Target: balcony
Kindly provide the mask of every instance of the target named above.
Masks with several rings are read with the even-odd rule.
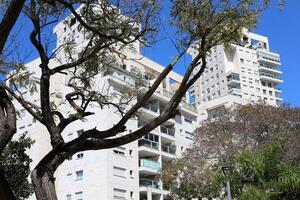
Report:
[[[258,61],[260,61],[274,65],[281,65],[280,61],[280,57],[279,54],[271,52],[259,50],[257,52],[258,57]]]
[[[264,72],[260,72],[260,79],[272,82],[276,84],[284,83],[283,82],[283,80],[279,77],[276,75],[269,73]]]
[[[136,73],[131,72],[121,69],[118,67],[110,67],[112,68],[108,68],[104,73],[105,76],[109,75],[110,76],[114,79],[112,80],[118,84],[128,84],[131,86],[140,86],[147,87],[150,85],[149,81],[145,80],[141,75],[137,75]]]
[[[138,139],[138,146],[141,147],[145,147],[157,150],[159,149],[159,143],[157,142],[152,141],[144,139],[140,139],[139,141]]]
[[[262,63],[260,63],[259,66],[259,70],[261,71],[265,71],[278,74],[282,74],[282,71],[278,70],[277,67],[276,67]]]
[[[240,85],[240,78],[239,74],[235,73],[230,73],[232,74],[227,75],[227,81],[229,86],[233,86],[238,87],[236,86]]]
[[[236,96],[240,96],[241,98],[242,92],[241,94],[241,89],[237,88],[233,88],[229,89],[229,94]]]
[[[116,82],[120,82],[118,81],[134,86],[135,84],[135,82],[134,78],[120,69],[116,68],[109,68],[104,74],[105,76],[108,75],[112,76],[113,78],[117,79]]]
[[[163,96],[170,98],[172,98],[174,94],[174,93],[169,91],[165,89],[163,89],[163,93],[162,91]]]
[[[174,155],[176,155],[176,146],[162,145],[161,146],[161,150],[164,152]]]
[[[145,103],[147,104],[142,108],[144,108],[150,111],[157,113],[159,113],[158,106],[158,105],[153,104],[149,103]]]
[[[275,88],[275,93],[282,93],[282,90],[278,88]]]
[[[160,170],[161,166],[160,163],[152,160],[144,159],[140,159],[139,162],[139,166],[141,167],[145,167],[150,169],[157,170],[157,171]]]
[[[163,133],[174,137],[175,135],[175,129],[173,128],[169,128],[164,126],[160,126],[160,131]]]
[[[148,179],[140,179],[139,182],[139,186],[142,187],[149,187],[155,189],[161,189],[161,185],[159,181],[152,180]]]
[[[197,113],[197,108],[194,106],[185,102],[186,101],[181,101],[182,107],[191,111],[195,113]]]
[[[276,100],[280,102],[283,101],[283,98],[282,98],[278,96],[277,95]]]

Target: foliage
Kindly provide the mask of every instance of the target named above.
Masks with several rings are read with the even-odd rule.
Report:
[[[176,187],[171,187],[171,197],[174,199],[182,199],[205,198],[210,199],[219,197],[222,198],[226,195],[224,188],[226,179],[222,174],[220,169],[224,164],[233,166],[229,174],[231,185],[231,191],[234,198],[245,200],[251,200],[255,199],[262,200],[299,199],[300,183],[300,169],[298,145],[294,143],[295,137],[299,137],[300,130],[299,123],[299,109],[290,107],[285,105],[280,107],[274,107],[261,104],[255,105],[245,105],[229,111],[223,114],[219,113],[219,116],[204,122],[202,127],[197,132],[193,148],[187,152],[184,158],[173,161],[166,166],[163,170],[163,178],[165,185],[169,186],[176,183]]]
[[[32,139],[21,136],[18,140],[14,140],[10,141],[4,150],[0,158],[0,169],[5,175],[15,195],[18,200],[27,199],[33,192],[33,188],[31,184],[28,179],[29,173],[30,175],[30,170],[29,165],[31,161],[30,157],[26,154],[26,150],[30,148],[33,143]]]

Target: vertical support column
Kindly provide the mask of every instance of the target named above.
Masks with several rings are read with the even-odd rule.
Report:
[[[152,200],[152,193],[150,189],[148,187],[147,192],[147,200]]]
[[[163,200],[163,194],[160,195],[160,200]]]

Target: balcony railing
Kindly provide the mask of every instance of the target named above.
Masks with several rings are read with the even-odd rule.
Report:
[[[139,182],[140,187],[150,187],[156,189],[161,189],[161,185],[159,181],[152,180],[148,179],[140,179]]]
[[[140,139],[138,142],[138,146],[142,146],[147,147],[149,148],[158,150],[159,148],[159,143],[157,142],[152,141],[144,139]]]
[[[176,153],[176,146],[161,145],[161,149],[163,152],[167,152],[167,153],[175,155]]]
[[[276,79],[282,80],[283,79],[275,75],[267,73],[261,72],[260,71],[260,76],[265,76]]]
[[[169,128],[164,126],[160,126],[160,131],[165,134],[172,136],[175,136],[175,129],[173,128]]]
[[[231,94],[237,96],[241,96],[241,89],[236,88],[232,88],[229,90],[229,94]]]
[[[110,75],[115,78],[131,85],[135,85],[135,80],[129,75],[128,75],[120,70],[115,68],[112,68],[105,72],[105,75]]]
[[[280,63],[280,59],[279,55],[274,55],[267,52],[258,51],[257,53],[259,58],[260,58],[274,62],[278,63],[278,64]]]
[[[160,163],[158,162],[146,159],[140,159],[139,161],[139,165],[140,167],[144,167],[156,170],[160,170],[161,166],[160,168]]]
[[[273,70],[277,70],[278,71],[277,67],[275,67],[261,63],[260,62],[259,66],[265,68],[272,69]]]
[[[240,81],[240,79],[239,74],[231,73],[233,74],[231,74],[227,76],[227,80],[228,82],[233,81]]]
[[[148,103],[143,107],[146,108],[148,110],[152,111],[156,113],[158,113],[158,105],[150,104],[152,103]]]
[[[174,93],[171,92],[166,90],[167,89],[163,89],[163,96],[165,96],[169,98],[172,98],[173,97]]]
[[[194,112],[197,112],[197,108],[194,106],[183,101],[181,102],[183,107]]]

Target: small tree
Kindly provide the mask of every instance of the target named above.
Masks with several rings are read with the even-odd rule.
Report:
[[[32,172],[32,179],[37,199],[57,199],[53,175],[56,170],[67,158],[80,151],[105,149],[127,144],[141,137],[169,119],[174,117],[178,112],[178,105],[188,90],[202,74],[206,66],[206,58],[211,48],[219,44],[228,44],[232,42],[239,42],[241,37],[243,28],[250,28],[254,26],[258,16],[266,4],[259,4],[254,0],[243,0],[239,1],[223,0],[218,1],[208,0],[178,0],[172,1],[171,24],[177,28],[180,39],[176,42],[179,53],[156,78],[153,84],[135,100],[137,102],[125,112],[119,122],[109,129],[101,131],[94,128],[84,131],[81,136],[69,142],[65,142],[61,134],[65,128],[74,122],[92,114],[85,111],[90,102],[96,102],[101,106],[114,106],[120,109],[120,105],[114,103],[107,98],[103,98],[104,95],[88,87],[91,81],[98,73],[101,67],[111,64],[111,56],[106,55],[122,56],[122,48],[136,41],[145,42],[145,37],[157,29],[153,24],[160,3],[152,0],[132,0],[128,1],[106,0],[100,2],[94,1],[67,1],[63,0],[41,1],[30,0],[25,6],[26,14],[32,22],[34,28],[30,35],[30,39],[39,54],[41,62],[39,66],[42,74],[39,82],[40,106],[27,101],[10,87],[3,83],[0,85],[7,91],[40,123],[47,127],[51,140],[52,150],[41,160]],[[160,115],[132,133],[122,136],[117,136],[117,134],[126,130],[126,122],[135,115],[140,108],[146,103],[175,65],[190,48],[198,53],[189,64],[178,89]],[[72,41],[68,41],[60,47],[53,53],[48,51],[47,40],[44,33],[49,25],[57,22],[65,11],[70,11],[75,19],[80,22],[82,29],[78,31],[90,33],[91,37],[83,49],[76,49],[80,56],[76,56],[72,54],[74,47]],[[74,91],[66,95],[66,99],[75,111],[75,113],[65,117],[50,101],[50,95],[51,77],[58,74],[72,74],[74,79],[78,80],[78,85],[69,85]],[[8,77],[7,81],[12,83],[31,77],[19,68],[24,65],[15,65],[15,72],[14,77]],[[49,61],[56,56],[61,49],[60,55],[63,54],[66,59],[60,64],[56,66],[49,66]],[[87,12],[79,12],[73,7],[80,3],[83,5],[82,9]],[[94,12],[93,7],[97,7],[102,12]],[[74,102],[74,96],[80,97]],[[120,13],[127,13],[125,17]],[[115,49],[115,43],[119,48]],[[75,103],[82,100],[80,104]]]

